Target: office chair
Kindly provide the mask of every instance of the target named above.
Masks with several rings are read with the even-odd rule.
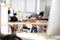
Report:
[[[5,36],[0,40],[18,40],[16,39],[21,40],[23,40],[15,35],[10,34],[10,35]]]
[[[20,29],[21,32],[31,32],[31,29],[33,28],[28,28],[31,26],[27,27],[28,26],[24,24],[23,26],[22,24],[22,27]]]

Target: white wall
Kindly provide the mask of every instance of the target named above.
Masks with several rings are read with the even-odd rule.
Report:
[[[26,0],[26,12],[34,12],[35,13],[36,1],[37,0]]]
[[[37,0],[37,6],[36,13],[38,13],[39,15],[40,9],[40,0]]]
[[[1,3],[1,19],[0,17],[1,21],[1,33],[5,34],[6,33],[8,32],[8,8],[3,4],[5,3]]]
[[[47,0],[40,0],[40,12],[43,11],[45,11],[45,1]]]

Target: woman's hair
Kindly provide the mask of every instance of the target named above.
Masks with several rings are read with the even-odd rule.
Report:
[[[43,16],[44,12],[42,11],[38,14],[42,16]]]
[[[8,10],[8,14],[12,13],[10,12],[12,11]]]
[[[15,13],[12,15],[16,16],[18,14]]]

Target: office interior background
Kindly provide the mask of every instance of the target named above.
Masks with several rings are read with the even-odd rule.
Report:
[[[38,13],[42,11],[46,12],[44,14],[44,18],[48,18],[49,13],[52,0],[7,0],[7,3],[11,3],[11,6],[14,11],[14,12],[18,11],[22,12],[19,14],[24,13],[25,14],[26,12],[27,15],[33,13]],[[3,1],[4,0],[0,0],[1,4]]]
[[[6,6],[11,9],[12,12],[11,13],[10,16],[12,16],[13,15],[13,11],[14,13],[17,13],[17,18],[18,18],[18,20],[22,20],[18,17],[25,18],[26,16],[29,16],[33,14],[36,14],[36,13],[38,14],[42,11],[45,13],[43,14],[44,16],[43,16],[43,19],[48,19],[49,18],[49,14],[50,14],[51,3],[52,3],[52,0],[0,0],[0,3],[2,3],[2,5]],[[6,33],[6,35],[9,29],[8,29],[8,24],[14,24],[14,23],[8,23],[8,14],[7,14],[7,11],[8,9],[7,8],[4,9],[4,7],[2,9],[4,10],[2,10],[2,13],[6,13],[6,14],[4,14],[5,16],[4,16],[6,19],[3,19],[3,20],[1,19],[2,21],[1,22],[3,22],[3,24],[2,25],[6,24],[6,26],[3,26],[1,27],[2,28],[0,32],[2,32],[3,34]],[[30,39],[31,37],[29,38],[30,37],[24,36],[25,34],[23,36],[20,34],[19,33],[17,34],[19,37],[24,37],[28,39]],[[45,35],[46,35],[45,32],[44,33],[41,33],[42,35],[44,34]],[[55,38],[54,37],[50,38],[50,40]],[[20,23],[16,23],[16,25],[20,24]],[[37,35],[38,39],[40,38]],[[30,35],[34,35],[34,33]],[[5,3],[4,5],[3,3]],[[45,23],[46,21],[44,21]],[[32,37],[32,39],[34,38]],[[43,38],[42,40],[44,40]],[[27,33],[29,35],[30,33],[29,34]],[[3,12],[3,11],[5,11]],[[5,28],[5,27],[7,27]],[[3,15],[3,14],[2,14]],[[3,18],[3,17],[2,17]],[[3,21],[4,21],[4,22]],[[34,24],[34,23],[33,24]],[[30,25],[30,24],[29,24]],[[39,25],[38,25],[39,26]],[[4,30],[3,30],[4,29]],[[38,29],[39,30],[39,29]],[[9,33],[8,33],[9,34]],[[22,33],[23,34],[23,33]],[[38,34],[38,33],[37,33]]]
[[[6,2],[5,6],[6,5],[9,9],[10,7],[11,12],[10,16],[14,15],[12,14],[16,12],[17,14],[17,16],[18,20],[22,20],[23,19],[27,16],[29,16],[33,14],[38,14],[42,11],[44,12],[43,16],[44,14],[43,19],[48,19],[50,10],[51,2],[51,0],[0,0],[1,4],[2,2]],[[7,13],[5,14],[6,16],[5,15],[6,19],[4,19],[7,24],[8,24],[7,20],[8,21],[7,17],[8,19]],[[2,8],[3,10],[1,11],[5,11],[4,8]],[[6,12],[8,10],[6,7]],[[3,14],[2,13],[2,15],[3,15]],[[2,20],[2,19],[1,18],[1,20]]]

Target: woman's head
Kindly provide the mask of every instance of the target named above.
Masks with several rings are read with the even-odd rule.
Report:
[[[39,20],[43,18],[44,11],[43,13],[43,11],[39,13],[38,18]]]
[[[43,16],[44,12],[42,11],[38,14],[42,16]]]

